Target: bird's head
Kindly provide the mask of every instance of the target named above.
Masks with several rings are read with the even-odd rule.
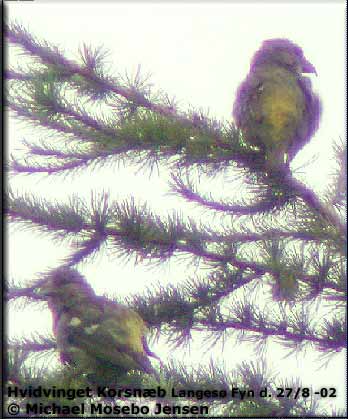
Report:
[[[70,268],[63,267],[55,270],[46,275],[44,279],[39,283],[36,291],[38,295],[42,296],[43,298],[58,299],[64,294],[72,296],[73,295],[86,296],[93,295],[94,292],[83,276],[77,271]]]
[[[261,47],[255,54],[252,61],[251,67],[252,71],[256,67],[267,64],[274,64],[279,65],[299,74],[304,73],[312,73],[316,74],[316,68],[305,58],[302,50],[299,46],[287,39],[270,39],[263,42]]]

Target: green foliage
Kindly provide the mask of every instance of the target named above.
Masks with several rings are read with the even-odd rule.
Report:
[[[160,165],[172,174],[171,192],[176,198],[198,206],[202,211],[202,220],[186,217],[178,211],[163,217],[132,199],[117,203],[105,192],[92,193],[90,201],[75,196],[64,204],[28,194],[21,195],[10,190],[5,209],[10,220],[30,230],[39,231],[64,243],[74,240],[70,255],[62,262],[63,266],[40,275],[27,284],[15,285],[15,281],[7,281],[6,299],[15,301],[24,296],[27,305],[47,301],[52,314],[54,335],[51,339],[38,337],[17,339],[9,346],[7,383],[76,389],[90,384],[149,387],[162,386],[170,395],[171,389],[231,389],[237,382],[240,389],[267,387],[274,389],[280,384],[262,368],[239,366],[229,372],[218,362],[195,367],[167,362],[158,373],[149,361],[152,354],[145,341],[149,327],[174,347],[185,347],[195,336],[206,333],[201,351],[210,350],[219,342],[231,358],[241,339],[254,343],[256,363],[260,367],[267,342],[273,338],[292,353],[312,346],[328,357],[346,347],[346,327],[344,319],[346,292],[346,232],[344,219],[346,164],[343,144],[337,147],[337,167],[332,186],[324,197],[320,197],[295,178],[288,165],[278,165],[288,153],[291,160],[298,148],[293,148],[288,133],[294,129],[293,124],[277,127],[269,121],[262,128],[260,141],[252,141],[258,104],[249,107],[242,130],[230,122],[222,123],[199,111],[183,112],[164,94],[154,92],[138,70],[134,79],[106,74],[103,49],[84,46],[80,51],[80,62],[69,61],[58,49],[36,39],[19,25],[15,24],[6,29],[11,44],[20,45],[35,64],[20,72],[9,70],[9,92],[6,105],[19,117],[50,133],[44,141],[26,142],[28,158],[13,157],[10,164],[11,174],[65,173],[75,175],[88,166],[91,176],[106,163],[137,163],[139,168],[151,168]],[[189,278],[182,278],[174,286],[161,283],[127,299],[128,305],[96,295],[85,279],[73,268],[99,251],[106,244],[111,255],[159,266],[169,260],[196,268]],[[223,399],[217,397],[209,400],[210,414],[253,417],[313,415],[318,410],[300,400],[235,400],[230,396]],[[56,368],[40,368],[40,357],[60,354],[60,363],[52,363]],[[326,309],[331,314],[313,322],[309,308],[313,304]],[[273,108],[268,81],[265,86],[267,107]],[[178,399],[179,404],[197,403],[196,399],[183,396]],[[289,116],[292,124],[299,116],[297,108]],[[233,348],[228,337],[233,332],[238,340]],[[279,131],[285,143],[276,151]],[[220,189],[230,194],[228,199],[219,198]],[[49,397],[41,399],[45,404],[55,400]],[[302,387],[298,382],[285,387]],[[218,188],[212,181],[222,182]],[[296,82],[291,77],[290,88]]]

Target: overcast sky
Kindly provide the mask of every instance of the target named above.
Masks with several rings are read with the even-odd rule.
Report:
[[[114,4],[98,2],[62,3],[14,2],[7,5],[8,17],[21,23],[37,36],[63,48],[71,58],[77,57],[77,51],[82,42],[96,46],[104,45],[110,52],[110,66],[117,72],[135,72],[139,64],[144,74],[149,73],[154,86],[177,98],[183,109],[192,106],[210,110],[211,115],[230,121],[236,89],[248,72],[251,58],[265,38],[288,38],[302,47],[306,57],[316,66],[318,77],[311,77],[314,87],[323,99],[323,113],[320,128],[311,141],[292,162],[296,168],[312,161],[298,176],[319,193],[329,184],[333,162],[332,145],[334,141],[345,137],[345,13],[343,4],[253,4],[199,3],[192,4],[124,3]],[[137,175],[134,167],[120,169],[102,169],[92,180],[89,173],[75,178],[68,184],[60,179],[47,179],[18,176],[10,182],[17,190],[29,190],[46,197],[66,198],[75,191],[89,199],[91,189],[112,191],[114,199],[129,197],[129,189],[137,199],[149,202],[151,206],[163,214],[176,207],[185,211],[186,206],[165,195],[168,191],[166,171],[150,179],[148,174]],[[186,276],[187,267],[172,262],[160,269],[150,269],[144,266],[124,265],[106,255],[100,255],[96,260],[81,269],[98,293],[115,292],[124,295],[137,292],[154,282],[169,283],[180,283]],[[9,252],[9,268],[11,276],[19,280],[30,279],[35,273],[59,264],[59,259],[70,252],[66,245],[59,246],[48,239],[32,232],[18,231],[13,224],[10,229]],[[278,347],[270,357],[282,375],[290,371],[301,376],[304,385],[318,384],[336,386],[342,395],[335,405],[344,406],[344,353],[333,357],[329,372],[324,368],[317,372],[319,365],[310,350],[306,358],[281,360],[282,352]],[[10,316],[10,330],[13,335],[51,329],[50,314],[43,316],[41,312],[27,309]],[[32,128],[11,119],[9,126],[9,152],[18,152],[21,139],[37,138],[38,132]],[[113,278],[118,271],[120,278],[130,278],[121,286],[106,280],[112,274]],[[238,351],[236,361],[249,360],[245,355],[251,352]],[[157,347],[160,356],[164,357],[169,348]],[[191,359],[202,359],[193,349]],[[13,56],[9,62],[14,63],[20,58]],[[219,353],[217,357],[224,359],[228,354]]]

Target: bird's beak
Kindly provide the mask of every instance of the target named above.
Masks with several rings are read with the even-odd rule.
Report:
[[[317,72],[314,66],[308,61],[304,61],[302,64],[302,72],[305,73],[314,73],[317,77]]]

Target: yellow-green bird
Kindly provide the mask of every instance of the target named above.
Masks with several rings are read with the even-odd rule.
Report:
[[[140,316],[132,309],[95,294],[93,290],[82,275],[78,272],[70,268],[60,268],[50,273],[46,279],[39,286],[37,293],[46,299],[53,316],[53,331],[57,341],[57,348],[60,354],[60,358],[63,363],[73,365],[76,369],[87,377],[88,381],[94,384],[105,385],[116,382],[119,377],[133,370],[141,371],[151,374],[156,374],[147,356],[155,356],[149,349],[146,342],[147,326]]]
[[[249,74],[239,87],[233,109],[233,115],[236,125],[241,131],[245,141],[258,147],[264,154],[267,169],[274,169],[290,162],[296,154],[309,140],[318,128],[321,110],[320,98],[313,92],[310,79],[302,73],[316,73],[314,66],[305,58],[301,48],[287,39],[271,39],[263,42],[261,47],[255,54],[252,60]]]

